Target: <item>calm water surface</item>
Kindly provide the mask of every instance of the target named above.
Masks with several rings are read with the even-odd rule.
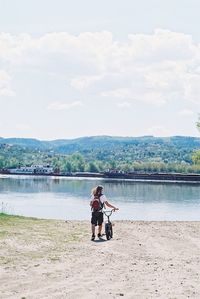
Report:
[[[200,185],[192,184],[160,183],[154,183],[127,181],[94,179],[88,179],[45,177],[17,176],[2,176],[0,178],[0,210],[5,210],[10,213],[14,214],[44,218],[76,220],[89,219],[91,214],[89,204],[90,192],[93,187],[99,184],[103,184],[106,196],[111,203],[120,208],[120,211],[114,214],[112,219],[143,220],[200,220]]]

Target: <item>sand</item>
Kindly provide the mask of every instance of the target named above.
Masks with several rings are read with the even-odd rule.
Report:
[[[108,241],[102,240],[90,241],[90,221],[74,221],[38,220],[30,218],[16,217],[0,217],[0,298],[28,298],[75,298],[121,298],[200,298],[200,222],[148,222],[116,221],[114,228],[114,238]]]

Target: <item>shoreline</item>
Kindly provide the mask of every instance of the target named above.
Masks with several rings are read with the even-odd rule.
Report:
[[[72,299],[81,298],[87,299],[98,298],[117,298],[122,296],[129,299],[146,298],[200,298],[199,272],[200,260],[199,254],[200,244],[199,236],[200,232],[200,221],[187,222],[165,221],[160,222],[150,221],[115,221],[113,240],[108,241],[96,239],[94,243],[90,241],[91,234],[89,221],[68,221],[48,220],[14,216],[5,216],[3,220],[0,216],[0,262],[1,284],[0,297],[5,299],[12,298],[54,298],[59,299],[68,298]]]
[[[200,184],[200,174],[187,174],[167,173],[169,174],[148,173],[124,174],[109,174],[109,175],[98,173],[79,173],[67,175],[61,174],[39,174],[17,173],[12,173],[0,172],[0,177],[11,176],[18,176],[23,177],[21,176],[32,177],[46,177],[61,178],[84,179],[99,179],[115,181],[129,181],[138,182],[157,183],[161,183],[186,184]]]

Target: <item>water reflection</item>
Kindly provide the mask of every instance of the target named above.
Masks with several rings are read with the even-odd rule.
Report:
[[[99,184],[104,185],[104,190],[107,196],[113,200],[117,201],[136,202],[187,202],[200,202],[200,186],[193,184],[178,184],[172,183],[170,184],[127,181],[101,180],[61,178],[46,177],[10,176],[12,177],[6,177],[0,178],[0,192],[3,193],[7,192],[28,193],[44,193],[48,192],[57,193],[63,193],[67,195],[84,198],[88,198],[93,187]]]
[[[88,219],[89,211],[88,203],[91,189],[98,184],[104,185],[105,193],[110,201],[120,207],[120,212],[117,217],[118,219],[157,220],[199,220],[200,196],[200,186],[194,184],[154,183],[127,181],[123,181],[95,179],[79,179],[69,178],[14,176],[0,176],[0,199],[10,206],[14,212],[30,216],[49,218],[66,218],[66,213],[72,219]]]

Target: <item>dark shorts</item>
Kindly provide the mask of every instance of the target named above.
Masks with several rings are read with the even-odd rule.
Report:
[[[92,212],[91,223],[91,224],[96,225],[94,226],[101,225],[103,222],[103,213],[101,212]]]

